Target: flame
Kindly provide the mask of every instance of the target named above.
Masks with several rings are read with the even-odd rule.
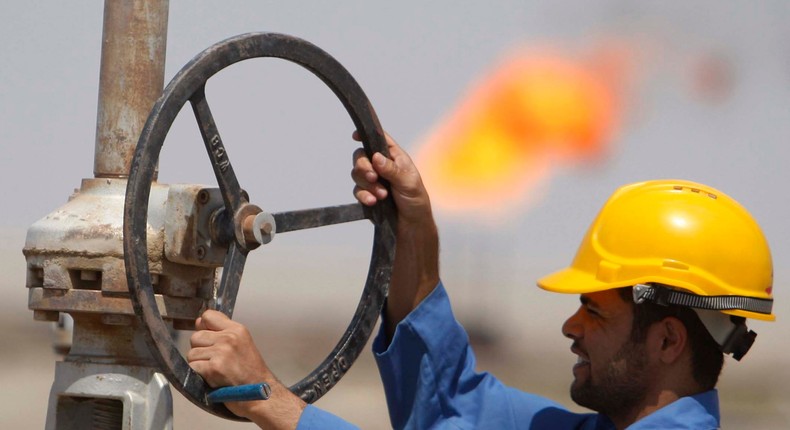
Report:
[[[475,87],[467,98],[423,140],[415,156],[435,206],[450,212],[469,212],[495,214],[511,211],[515,206],[524,205],[540,183],[547,178],[556,163],[594,158],[602,154],[613,133],[617,115],[615,91],[607,79],[603,79],[598,69],[580,61],[575,61],[556,55],[537,56],[518,54],[507,59]]]

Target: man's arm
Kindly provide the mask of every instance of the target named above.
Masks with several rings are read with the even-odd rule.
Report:
[[[387,141],[391,159],[377,153],[369,160],[361,148],[354,152],[354,167],[351,174],[356,184],[354,194],[361,203],[370,206],[387,197],[388,193],[385,187],[379,182],[379,177],[389,181],[392,195],[398,210],[398,219],[396,249],[393,271],[386,309],[386,332],[388,339],[392,338],[397,324],[411,312],[429,294],[433,291],[439,281],[439,247],[438,232],[433,218],[429,197],[418,171],[408,154],[400,148],[388,134]],[[355,132],[354,138],[359,139]]]

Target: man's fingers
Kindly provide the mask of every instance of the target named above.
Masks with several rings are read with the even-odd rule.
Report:
[[[211,331],[204,330],[200,330],[193,333],[190,338],[190,344],[192,348],[201,347],[206,347],[214,345],[216,338],[216,333]]]
[[[386,198],[388,193],[386,188],[379,182],[370,182],[361,175],[352,172],[352,177],[356,185],[353,192],[360,202],[364,204],[371,204],[375,203],[375,200],[379,200]]]
[[[384,133],[386,142],[389,150],[392,151],[393,149],[399,153],[403,153],[403,151],[394,139],[385,131]],[[352,134],[352,138],[353,140],[361,142],[361,138],[359,133],[356,129]]]
[[[212,387],[217,386],[215,383],[216,365],[210,361],[216,353],[213,348],[201,347],[195,347],[194,346],[187,352],[186,357],[189,366],[197,373],[202,376],[207,383]]]
[[[369,159],[362,148],[356,150],[353,155],[353,162],[352,177],[356,185],[354,189],[354,195],[361,203],[369,206],[375,204],[376,201],[386,198],[389,194],[388,190],[382,184],[381,179],[389,181],[392,186],[392,192],[399,207],[408,201],[399,201],[419,198],[424,192],[420,177],[410,157],[396,142],[389,134],[385,133],[386,140],[390,157],[386,157],[380,152],[375,153]],[[359,141],[359,133],[355,132],[352,136]]]
[[[187,352],[186,359],[190,364],[195,361],[209,361],[214,353],[209,347],[198,347],[194,346]]]
[[[190,361],[189,366],[197,373],[206,379],[207,375],[209,372],[210,362],[207,360],[200,360],[198,361]],[[213,385],[210,382],[209,385]]]
[[[362,188],[356,185],[353,192],[358,201],[363,204],[367,206],[373,206],[378,202],[378,198],[372,192]],[[379,186],[382,191],[383,189],[384,196],[380,198],[386,198],[386,191],[383,187]]]
[[[370,206],[376,203],[376,201],[386,198],[388,194],[387,190],[379,181],[379,176],[376,172],[371,161],[366,155],[364,149],[360,148],[353,153],[354,166],[350,174],[356,185],[354,192],[355,197],[363,204]]]
[[[204,379],[209,386],[213,388],[218,387],[232,385],[222,373],[222,367],[213,361],[206,359],[204,360],[189,361],[189,366]]]
[[[362,168],[366,167],[365,164],[365,160],[359,160],[366,157],[367,159],[366,154],[364,148],[358,148],[353,152],[352,156],[352,160],[354,167],[358,166]]]
[[[370,161],[367,157],[363,148],[359,148],[353,152],[353,163],[352,176],[359,185],[364,186],[361,182],[363,180],[373,184],[378,180],[378,176],[373,167]]]
[[[353,166],[352,175],[358,183],[358,185],[364,186],[358,181],[363,179],[370,183],[375,183],[378,179],[378,175],[374,169],[363,148],[359,148],[353,152]]]
[[[221,312],[214,310],[206,310],[201,316],[197,322],[201,325],[200,329],[205,330],[219,331],[230,327],[236,324],[228,316]]]

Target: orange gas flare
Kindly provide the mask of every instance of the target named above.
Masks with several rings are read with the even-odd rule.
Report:
[[[556,163],[599,156],[612,138],[617,116],[615,92],[610,84],[595,68],[557,56],[518,56],[511,57],[480,83],[449,117],[438,126],[423,142],[415,156],[436,207],[453,212],[472,212],[488,214],[499,214],[525,203],[535,186],[548,175]]]

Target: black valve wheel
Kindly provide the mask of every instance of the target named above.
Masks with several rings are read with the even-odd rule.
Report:
[[[167,134],[178,113],[187,102],[191,104],[223,198],[226,216],[221,217],[228,248],[213,307],[231,316],[248,252],[258,245],[254,240],[255,232],[250,232],[262,211],[258,207],[250,204],[237,179],[206,99],[204,89],[208,79],[226,67],[247,59],[261,57],[281,58],[300,65],[319,77],[337,96],[349,114],[369,156],[376,152],[388,155],[385,137],[377,117],[367,97],[349,72],[326,52],[303,40],[286,35],[270,33],[249,33],[225,40],[205,50],[184,66],[168,85],[150,113],[139,140],[132,162],[125,199],[123,239],[127,279],[134,309],[146,330],[151,350],[162,372],[176,389],[201,408],[224,418],[242,420],[221,404],[208,403],[206,396],[212,390],[201,377],[193,371],[179,351],[157,306],[150,272],[146,232],[149,196],[156,172],[160,152]],[[394,203],[389,199],[371,209],[357,203],[331,207],[272,214],[277,234],[291,231],[365,219],[373,221],[375,228],[370,265],[365,285],[356,311],[346,331],[333,349],[316,369],[289,389],[308,403],[314,402],[335,385],[362,351],[375,325],[388,290],[394,254],[396,212]]]

